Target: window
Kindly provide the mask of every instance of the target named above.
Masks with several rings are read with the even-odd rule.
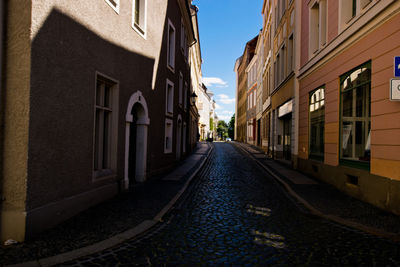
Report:
[[[185,29],[184,24],[182,19],[181,21],[181,46],[182,52],[184,51],[185,45]]]
[[[172,21],[168,20],[168,29],[167,56],[167,65],[173,72],[175,65],[175,28],[171,22]]]
[[[339,14],[341,18],[340,19],[341,25],[344,25],[348,23],[352,18],[356,16],[357,12],[357,0],[341,0],[340,5],[341,3],[341,11]]]
[[[279,61],[279,54],[278,54],[275,62],[274,63],[274,79],[275,87],[279,86],[278,85],[278,66],[277,62]]]
[[[280,70],[280,78],[279,82],[281,82],[286,78],[285,69],[285,61],[286,49],[284,44],[281,49],[281,55],[280,59],[281,57]]]
[[[372,2],[372,0],[362,0],[360,1],[361,3],[361,8],[365,8],[368,4]]]
[[[310,10],[310,17],[309,21],[310,25],[309,40],[309,50],[311,55],[316,52],[326,44],[327,36],[327,7],[326,0],[316,0],[312,6]]]
[[[181,26],[181,50],[184,56],[187,61],[188,53],[187,37],[183,21],[182,19]]]
[[[166,114],[168,115],[172,115],[173,113],[173,103],[174,89],[174,85],[171,81],[167,79],[166,90]]]
[[[173,123],[171,119],[166,119],[165,124],[165,138],[164,153],[172,153],[172,143],[173,137],[172,139],[173,127]]]
[[[341,126],[340,124],[341,132],[340,159],[349,160],[369,163],[370,159],[370,134],[371,124],[370,120],[371,112],[370,108],[371,104],[371,63],[368,62],[345,74],[340,77],[341,103]]]
[[[254,91],[253,94],[253,106],[256,106],[256,91]]]
[[[146,27],[146,7],[147,3],[146,0],[133,0],[132,17],[132,26],[141,36],[145,37]]]
[[[291,73],[293,71],[294,67],[294,49],[293,34],[289,37],[288,42],[288,73]]]
[[[118,0],[105,0],[114,10],[115,12],[119,13],[120,3],[120,1]]]
[[[95,177],[108,176],[112,174],[115,170],[115,160],[116,138],[117,108],[118,103],[117,98],[117,83],[97,74],[96,81],[95,110],[94,156],[94,167]]]
[[[188,90],[188,86],[187,82],[185,82],[184,91],[184,108],[186,111],[187,107],[187,102]]]
[[[309,40],[310,50],[311,54],[315,52],[319,49],[319,3],[315,3],[312,7],[310,11],[310,42]]]
[[[324,87],[322,87],[317,89],[310,93],[309,100],[309,157],[320,160],[324,160],[324,140],[325,108],[325,91]]]
[[[182,101],[183,89],[183,76],[181,72],[179,74],[179,102],[178,100],[179,105],[182,105]]]

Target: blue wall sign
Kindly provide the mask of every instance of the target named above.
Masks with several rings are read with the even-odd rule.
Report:
[[[395,77],[400,77],[400,56],[397,56],[393,59],[395,59],[394,62],[395,60],[394,64],[395,63],[394,69]]]

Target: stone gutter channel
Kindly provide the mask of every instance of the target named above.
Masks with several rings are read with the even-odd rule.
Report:
[[[149,220],[145,220],[136,226],[128,230],[113,236],[105,240],[95,243],[91,245],[53,256],[6,266],[8,267],[15,266],[51,266],[74,260],[78,258],[90,255],[118,245],[126,241],[137,237],[149,231],[158,224],[163,222],[163,217],[174,208],[176,203],[191,184],[193,180],[208,160],[214,149],[213,144],[207,143],[208,149],[203,153],[199,153],[197,150],[184,161],[190,161],[194,166],[185,169],[184,167],[180,170],[175,171],[161,179],[166,180],[178,181],[189,172],[189,176],[183,186],[174,197],[170,200],[168,204],[163,207],[153,219]],[[200,163],[196,162],[200,159]]]

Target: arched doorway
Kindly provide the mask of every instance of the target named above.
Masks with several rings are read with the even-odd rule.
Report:
[[[129,189],[129,185],[135,182],[144,182],[146,178],[147,143],[148,126],[150,123],[148,116],[147,104],[141,92],[137,90],[130,98],[127,109],[126,116],[125,163],[125,173],[124,177],[125,189]]]
[[[176,141],[176,156],[177,160],[180,160],[181,156],[181,152],[182,134],[182,120],[181,115],[178,115],[177,124]]]

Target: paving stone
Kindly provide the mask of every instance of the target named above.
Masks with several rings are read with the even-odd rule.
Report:
[[[216,143],[214,155],[189,190],[185,199],[180,205],[180,210],[174,216],[169,223],[138,240],[129,240],[129,246],[122,245],[109,261],[100,252],[94,257],[79,259],[73,262],[77,266],[85,260],[94,261],[99,259],[107,264],[113,264],[119,261],[134,263],[174,266],[211,265],[253,266],[255,265],[271,266],[325,266],[329,265],[340,266],[346,265],[351,266],[369,265],[384,266],[395,266],[400,264],[400,246],[393,242],[344,227],[322,219],[304,214],[283,192],[281,187],[276,184],[272,177],[265,176],[255,162],[235,149],[231,143]],[[250,204],[254,210],[262,211],[263,207],[271,210],[269,218],[252,212],[247,212]]]

